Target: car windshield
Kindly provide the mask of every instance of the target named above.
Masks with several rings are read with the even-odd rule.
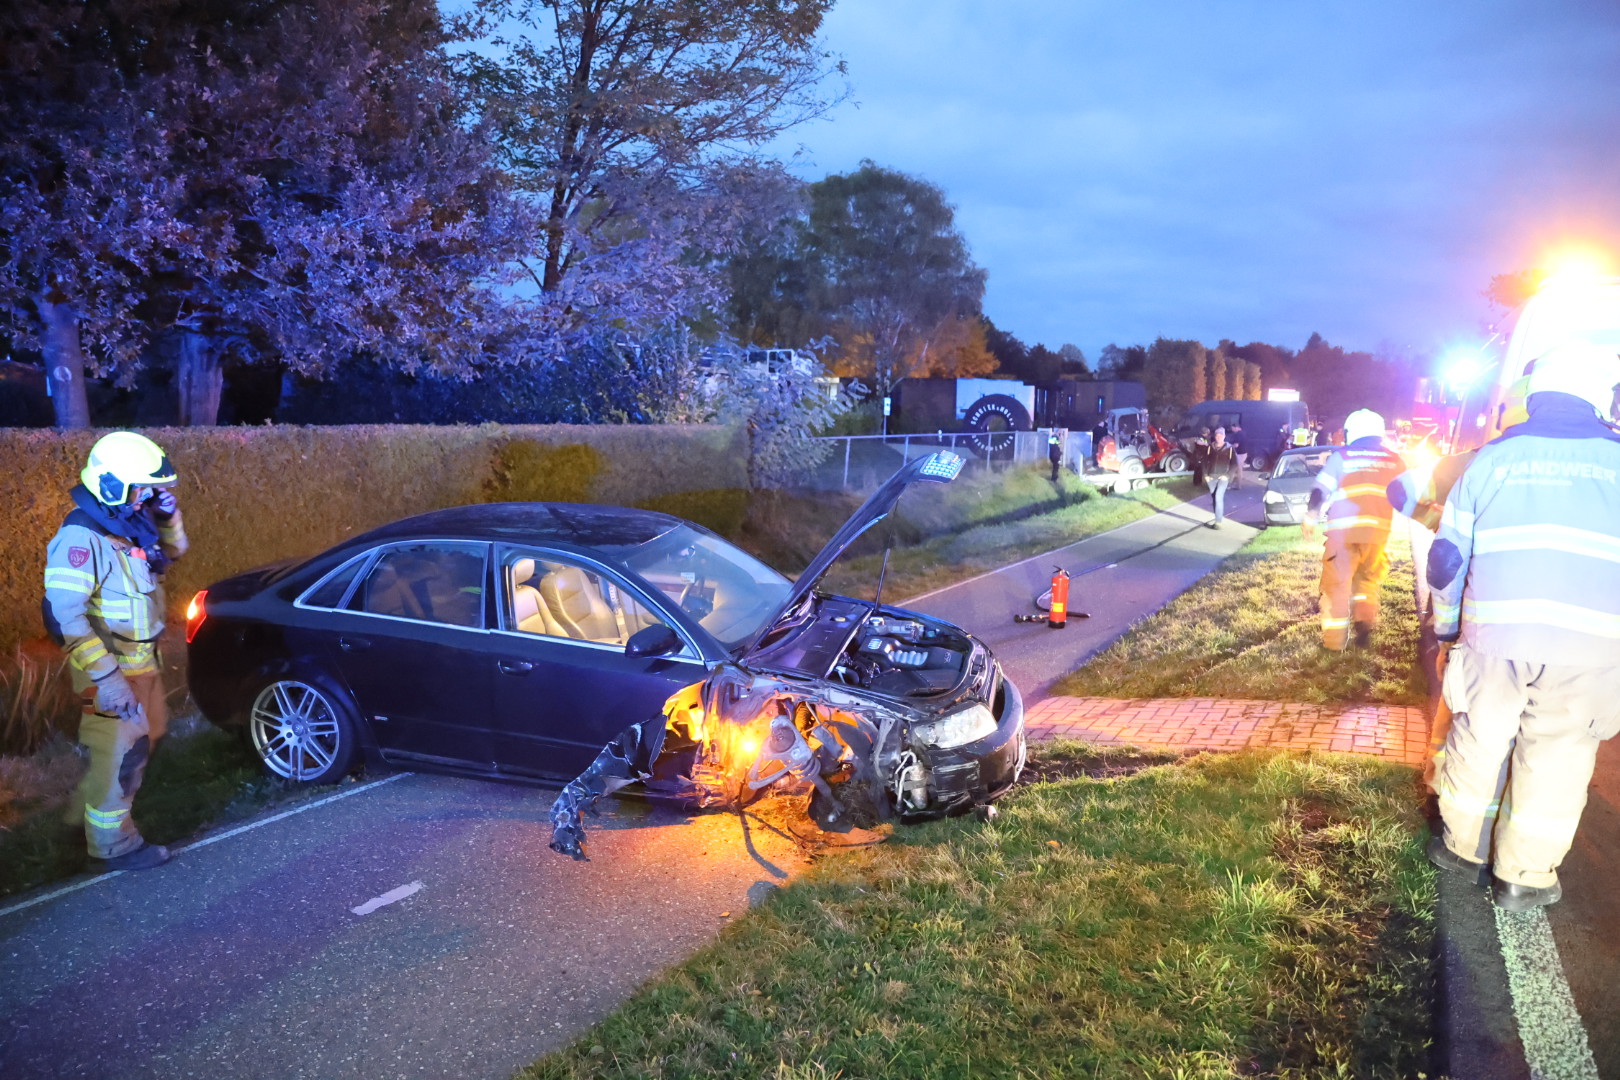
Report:
[[[630,569],[689,613],[725,648],[731,651],[757,634],[787,599],[792,585],[786,578],[747,553],[717,537],[682,524],[628,554],[626,562]]]
[[[1324,450],[1319,452],[1295,454],[1285,454],[1280,458],[1273,474],[1275,478],[1312,476],[1321,471],[1330,451]]]

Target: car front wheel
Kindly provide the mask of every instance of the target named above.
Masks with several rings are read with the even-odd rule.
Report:
[[[261,685],[251,704],[248,725],[252,746],[266,769],[274,775],[301,783],[318,784],[335,783],[348,773],[354,761],[358,740],[350,712],[342,695],[313,679],[290,675],[277,677]]]

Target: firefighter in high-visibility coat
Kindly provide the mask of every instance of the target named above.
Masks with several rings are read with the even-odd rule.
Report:
[[[1446,502],[1453,488],[1478,452],[1477,448],[1450,455],[1409,470],[1391,482],[1387,490],[1388,499],[1394,508],[1433,532],[1438,530]],[[1451,712],[1442,699],[1436,706],[1429,728],[1429,746],[1423,773],[1423,783],[1433,792],[1438,768],[1444,757],[1444,746],[1451,727]],[[1528,420],[1526,402],[1529,378],[1527,374],[1515,381],[1503,397],[1500,425],[1503,430]]]
[[[1481,448],[1450,493],[1427,563],[1436,635],[1442,642],[1457,642],[1445,663],[1442,693],[1454,716],[1438,772],[1438,802],[1445,828],[1427,849],[1432,863],[1483,880],[1489,864],[1493,901],[1502,909],[1520,911],[1556,902],[1562,896],[1557,871],[1575,836],[1600,742],[1620,732],[1620,434],[1608,426],[1620,384],[1620,359],[1614,347],[1575,341],[1538,357],[1528,388],[1528,419]]]
[[[89,752],[89,768],[77,791],[74,814],[82,814],[89,856],[112,869],[140,869],[159,865],[169,858],[165,847],[147,844],[129,817],[153,745],[166,732],[168,717],[157,649],[166,614],[161,579],[165,568],[187,550],[187,541],[173,488],[178,477],[163,450],[150,440],[134,432],[115,432],[97,441],[71,494],[74,506],[49,544],[44,579],[44,617],[47,629],[66,652],[74,689],[82,702],[79,740]]]
[[[1309,540],[1319,522],[1326,537],[1320,586],[1323,648],[1341,652],[1350,641],[1352,622],[1356,646],[1366,647],[1379,616],[1379,589],[1389,569],[1385,551],[1394,515],[1385,490],[1405,469],[1402,459],[1383,445],[1384,418],[1369,410],[1356,410],[1345,419],[1346,446],[1332,450],[1310,494],[1303,530]]]

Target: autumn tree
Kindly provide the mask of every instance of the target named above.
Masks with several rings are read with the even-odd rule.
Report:
[[[1097,373],[1099,378],[1114,380],[1141,381],[1146,365],[1148,351],[1146,347],[1138,345],[1122,347],[1110,342],[1099,351]]]
[[[555,358],[600,336],[632,348],[636,335],[694,319],[722,301],[720,264],[737,250],[745,233],[790,214],[795,183],[758,148],[798,123],[823,114],[844,92],[832,84],[843,65],[819,47],[816,36],[832,0],[476,0],[458,28],[471,42],[458,61],[481,114],[496,130],[504,168],[541,215],[542,232],[524,264],[535,292],[535,320],[548,332],[540,345]]]
[[[1142,373],[1148,408],[1158,423],[1166,423],[1181,415],[1190,406],[1207,399],[1208,351],[1199,341],[1168,339],[1160,337],[1148,347]]]
[[[1544,270],[1533,268],[1494,275],[1482,295],[1496,308],[1504,312],[1512,311],[1527,302],[1537,291],[1548,275]]]
[[[79,17],[22,45],[7,36],[6,126],[0,130],[0,204],[34,215],[26,229],[8,216],[0,289],[25,341],[37,339],[50,364],[57,338],[91,343],[90,366],[129,382],[160,335],[177,341],[182,422],[212,423],[217,412],[224,358],[278,362],[297,372],[320,372],[363,350],[401,366],[467,375],[499,334],[501,264],[510,233],[524,231],[522,211],[502,199],[499,182],[450,82],[436,10],[428,0],[398,3],[334,0],[261,0],[231,6],[113,0],[74,8]],[[58,336],[51,320],[66,307],[80,325]],[[43,3],[19,20],[37,29],[53,18]],[[27,114],[31,97],[54,106]]]

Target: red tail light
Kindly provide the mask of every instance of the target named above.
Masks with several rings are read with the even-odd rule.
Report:
[[[186,612],[186,621],[185,642],[190,644],[206,618],[205,596],[207,590],[201,590],[195,594],[189,603]]]

